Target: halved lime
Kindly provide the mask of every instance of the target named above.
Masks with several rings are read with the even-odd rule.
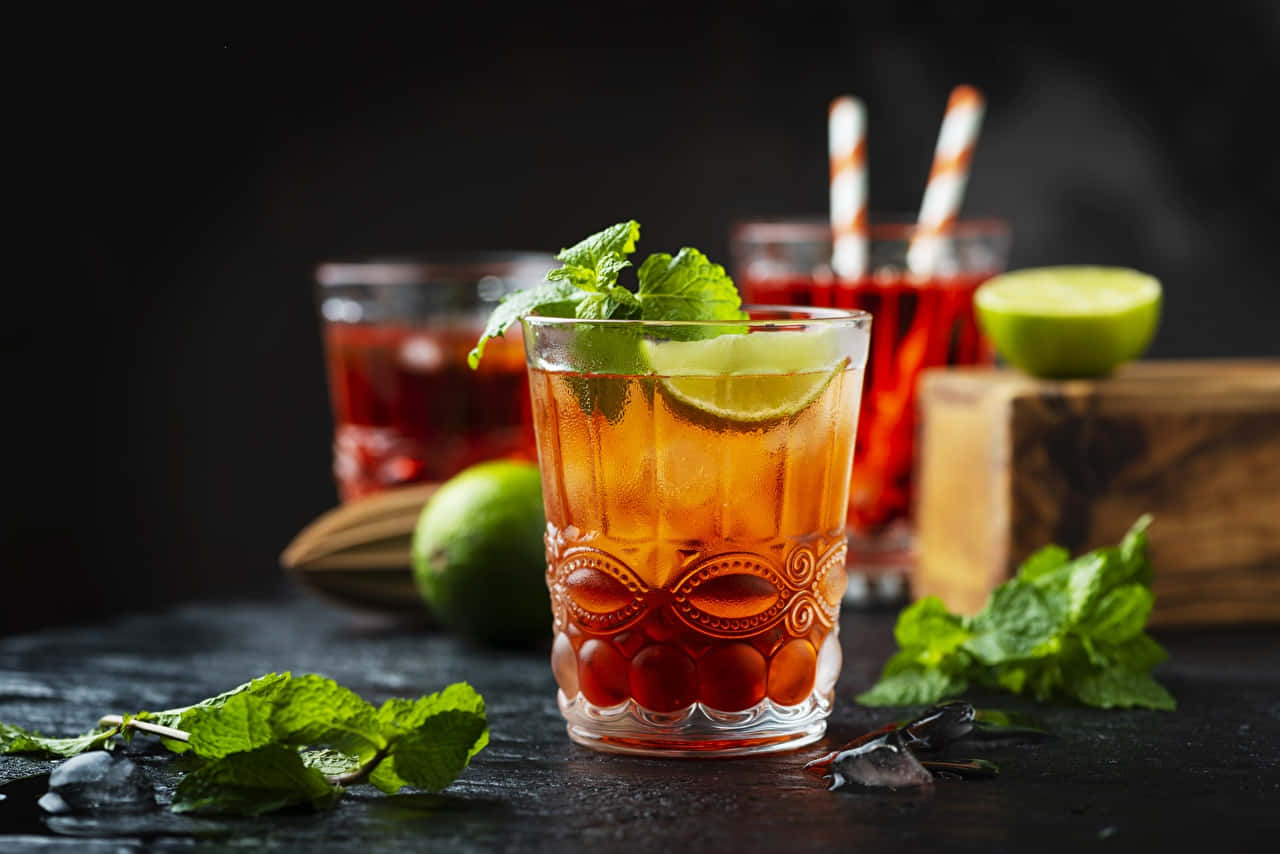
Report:
[[[1096,377],[1109,373],[1120,364],[1140,356],[1148,348],[1158,324],[1162,299],[1162,287],[1155,277],[1127,268],[1091,266],[1056,266],[1013,271],[991,278],[977,289],[974,300],[978,320],[1002,359],[1034,376],[1050,378]]]
[[[838,328],[777,331],[730,334],[694,341],[641,341],[641,354],[671,400],[717,419],[747,424],[754,424],[792,417],[815,401],[846,361]]]

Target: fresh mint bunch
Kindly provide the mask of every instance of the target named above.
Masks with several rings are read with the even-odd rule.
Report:
[[[1165,651],[1143,631],[1155,598],[1150,589],[1151,571],[1146,530],[1152,519],[1146,514],[1137,520],[1117,546],[1094,550],[1072,560],[1065,549],[1051,544],[1026,559],[1016,576],[993,590],[984,609],[972,618],[950,614],[938,597],[925,597],[903,610],[894,629],[899,651],[888,661],[877,684],[857,699],[871,706],[928,704],[963,691],[972,682],[1034,697],[1040,701],[1075,701],[1100,708],[1131,707],[1174,710],[1175,699],[1149,674],[1152,667],[1166,657]]]
[[[302,803],[319,809],[332,805],[347,785],[366,781],[390,794],[405,786],[437,790],[451,783],[489,739],[483,699],[466,683],[455,683],[443,691],[413,700],[393,698],[376,708],[348,689],[322,676],[270,673],[193,706],[129,716],[104,718],[93,732],[73,738],[50,738],[0,723],[0,753],[32,753],[62,757],[112,745],[114,737],[131,735],[135,730],[157,734],[172,751],[192,754],[196,766],[177,785],[171,809],[180,812],[255,815]]]
[[[509,294],[494,309],[476,346],[469,355],[469,363],[474,369],[479,363],[488,339],[501,335],[522,316],[528,314],[596,320],[609,319],[637,319],[659,321],[733,321],[745,319],[738,290],[722,266],[712,263],[700,250],[684,247],[675,255],[654,252],[638,269],[634,289],[619,284],[619,275],[632,264],[628,257],[635,252],[641,226],[635,221],[625,221],[590,236],[555,256],[562,266],[549,272],[541,286]]]

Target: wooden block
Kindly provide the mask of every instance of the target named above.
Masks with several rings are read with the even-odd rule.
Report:
[[[993,587],[1012,575],[1023,559],[1047,543],[1057,543],[1076,553],[1115,542],[1144,511],[1155,516],[1150,530],[1156,599],[1152,625],[1280,621],[1280,360],[1139,361],[1102,380],[1046,381],[1006,369],[954,369],[929,371],[921,379],[916,517],[919,557],[911,588],[914,596],[938,594],[954,612],[976,613]]]

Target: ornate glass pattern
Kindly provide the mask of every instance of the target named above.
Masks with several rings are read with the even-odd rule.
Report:
[[[805,702],[818,684],[819,654],[837,624],[846,575],[844,537],[836,536],[793,545],[781,564],[766,555],[745,551],[686,556],[687,570],[668,588],[651,588],[618,557],[576,539],[577,529],[562,531],[549,524],[546,538],[548,557],[547,583],[550,589],[557,640],[553,654],[565,660],[553,663],[562,690],[570,698],[579,693],[596,706],[613,706],[630,701],[646,712],[670,713],[697,703],[720,712],[744,712],[766,699],[784,707]]]

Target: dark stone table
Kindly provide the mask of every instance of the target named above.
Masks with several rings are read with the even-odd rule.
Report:
[[[1203,842],[1217,851],[1272,849],[1280,824],[1280,627],[1159,633],[1173,656],[1156,673],[1180,702],[1177,713],[1045,707],[999,695],[971,693],[974,702],[1034,714],[1057,738],[1049,743],[991,748],[983,754],[1002,768],[995,780],[940,782],[927,791],[826,790],[799,768],[823,747],[765,758],[724,760],[652,760],[595,753],[569,742],[557,709],[545,653],[503,653],[472,648],[447,635],[369,623],[310,598],[273,602],[185,607],[171,612],[0,639],[0,720],[59,736],[84,732],[104,713],[171,707],[212,695],[265,671],[327,674],[378,704],[388,696],[418,696],[460,679],[473,683],[487,700],[493,742],[446,792],[384,796],[368,786],[355,786],[332,812],[231,820],[191,818],[161,811],[138,818],[45,820],[34,804],[51,761],[0,756],[0,850],[109,851],[245,848],[332,850],[780,851],[1045,850],[1154,850]],[[846,660],[826,745],[838,744],[896,716],[856,705],[852,697],[872,680],[891,650],[892,615],[846,612],[841,621]],[[137,738],[125,749],[164,787],[173,783],[173,760],[149,738]]]

